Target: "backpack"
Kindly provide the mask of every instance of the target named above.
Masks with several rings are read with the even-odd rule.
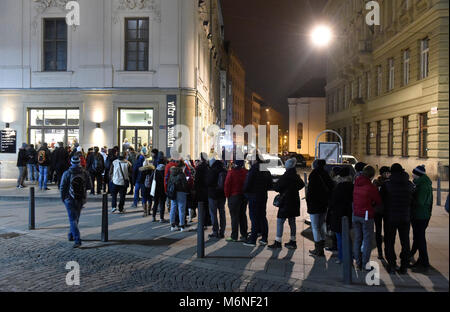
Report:
[[[85,195],[86,187],[86,182],[85,177],[83,171],[79,171],[81,172],[73,173],[71,171],[69,194],[74,200],[79,201],[83,200]]]
[[[46,162],[46,151],[44,150],[40,150],[38,153],[38,163],[42,165],[43,164]]]
[[[144,185],[146,186],[144,187],[150,189],[152,184],[153,178],[153,176],[155,173],[151,174],[153,175],[148,174],[147,175],[145,179]]]
[[[172,200],[176,200],[176,196],[177,192],[176,191],[176,181],[169,181],[167,188],[167,197]]]

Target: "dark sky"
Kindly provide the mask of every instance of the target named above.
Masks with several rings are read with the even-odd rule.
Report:
[[[325,77],[326,70],[324,53],[315,51],[311,45],[308,35],[313,25],[317,23],[320,18],[320,13],[327,0],[222,0],[222,5],[225,24],[225,36],[244,64],[246,71],[246,84],[255,91],[264,97],[267,102],[284,115],[288,115],[287,97],[301,87],[303,83],[314,77]]]

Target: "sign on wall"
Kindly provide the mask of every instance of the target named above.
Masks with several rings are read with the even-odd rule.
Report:
[[[16,130],[12,130],[9,129],[5,130],[1,130],[0,133],[0,153],[8,153],[15,154],[16,152],[17,133]]]
[[[173,147],[176,140],[175,130],[176,120],[176,95],[167,95],[167,148],[166,153],[167,157],[170,157],[170,148]]]

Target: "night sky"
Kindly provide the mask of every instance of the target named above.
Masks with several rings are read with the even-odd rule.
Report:
[[[225,39],[229,41],[231,46],[238,54],[246,69],[246,85],[264,97],[267,103],[287,117],[288,111],[287,97],[292,94],[311,78],[325,77],[326,69],[325,55],[323,51],[319,52],[312,47],[308,36],[313,25],[319,21],[321,11],[327,1],[323,0],[222,0],[222,5],[225,24]]]

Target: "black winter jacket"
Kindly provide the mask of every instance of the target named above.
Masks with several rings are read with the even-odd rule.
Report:
[[[251,167],[247,175],[246,180],[244,184],[244,193],[253,196],[266,198],[269,190],[273,189],[273,182],[271,173],[267,170],[260,170],[260,163],[254,163]]]
[[[222,162],[218,160],[216,160],[208,171],[207,174],[207,181],[206,179],[208,190],[208,197],[212,199],[221,199],[225,198],[224,189],[219,187],[219,176],[222,172],[226,177],[227,172],[225,168],[224,167]],[[224,187],[224,182],[223,185]]]
[[[326,213],[330,198],[331,198],[333,187],[334,189],[334,183],[327,172],[322,168],[315,168],[311,173],[308,179],[309,181],[306,194],[307,210],[308,214],[317,214]]]
[[[197,202],[208,202],[208,190],[207,179],[209,168],[208,164],[205,160],[197,166],[195,170],[194,185],[196,197]]]
[[[343,178],[337,178],[337,183],[332,193],[330,204],[328,211],[327,218],[331,231],[338,233],[342,233],[342,217],[347,215],[349,222],[350,227],[352,223],[352,213],[353,191],[354,186],[351,177]]]
[[[37,162],[37,153],[35,149],[30,147],[30,148],[27,149],[27,164],[34,164],[34,166]]]
[[[304,188],[305,184],[304,182],[297,173],[295,167],[286,171],[274,185],[274,190],[280,193],[283,198],[280,206],[278,211],[277,218],[287,218],[296,217],[300,216],[300,202],[299,191]]]
[[[20,148],[18,154],[17,163],[17,167],[25,167],[27,164],[27,154],[26,149],[22,148]]]
[[[384,205],[384,216],[387,222],[410,222],[414,188],[414,184],[409,179],[409,175],[405,172],[400,173],[393,173],[381,188],[380,194]]]
[[[61,147],[60,147],[56,149],[55,150],[52,155],[53,163],[54,168],[58,171],[62,171],[63,172],[67,170],[70,167],[69,162],[69,154],[65,148]]]

